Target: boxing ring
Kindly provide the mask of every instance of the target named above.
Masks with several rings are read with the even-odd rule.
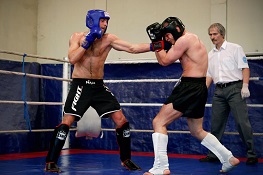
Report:
[[[32,174],[43,172],[44,161],[54,127],[61,122],[63,106],[71,80],[70,73],[73,68],[69,63],[66,58],[62,59],[51,58],[21,53],[5,51],[0,51],[3,54],[21,56],[21,62],[0,59],[0,74],[1,78],[0,107],[1,122],[0,127],[0,173],[8,174],[9,162],[16,164],[36,165]],[[105,83],[119,100],[124,114],[130,122],[132,142],[133,159],[146,171],[153,165],[153,147],[151,137],[153,131],[151,122],[170,93],[181,74],[182,69],[180,64],[176,63],[166,67],[162,67],[155,61],[143,61],[137,62],[128,61],[124,62],[106,62],[105,67]],[[62,153],[60,164],[64,174],[79,174],[129,174],[119,166],[118,149],[116,142],[114,125],[111,119],[102,119],[101,127],[102,132],[100,137],[91,139],[83,137],[75,138],[76,123],[71,127],[68,141]],[[197,174],[211,174],[218,171],[220,164],[200,163],[197,159],[206,154],[207,150],[194,138],[190,135],[185,118],[181,118],[168,127],[169,133],[168,153],[172,172],[178,172],[175,174],[189,174],[195,170]],[[233,170],[233,173],[245,174],[263,172],[263,130],[262,126],[263,120],[263,94],[261,90],[263,86],[263,54],[253,53],[247,53],[251,74],[249,90],[251,94],[247,101],[250,119],[253,131],[255,147],[259,158],[259,164],[255,167],[247,167],[243,161],[238,169]],[[245,161],[246,150],[236,130],[233,118],[230,114],[225,134],[221,142],[232,151],[234,155]],[[203,124],[205,130],[210,131],[211,104],[214,87],[210,87]],[[55,61],[59,64],[43,64],[26,62],[28,57]],[[77,169],[69,165],[78,165],[77,160],[78,156],[85,159]],[[89,160],[94,158],[94,153],[97,158],[95,164]],[[17,169],[22,172],[26,170],[22,168]],[[134,172],[132,174],[143,174]],[[185,167],[180,169],[177,167]],[[102,169],[106,169],[105,173]]]

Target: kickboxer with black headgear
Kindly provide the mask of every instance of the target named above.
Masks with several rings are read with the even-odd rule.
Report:
[[[68,54],[69,62],[74,65],[72,76],[73,81],[65,103],[64,110],[63,120],[55,129],[50,142],[50,148],[47,155],[45,171],[50,172],[61,172],[58,163],[59,156],[69,131],[69,129],[73,122],[80,120],[89,107],[93,107],[101,118],[111,118],[115,124],[117,141],[119,148],[121,164],[129,170],[138,170],[142,169],[131,160],[131,138],[129,122],[124,115],[116,98],[109,88],[105,85],[103,80],[104,76],[104,65],[109,53],[112,48],[116,50],[136,54],[150,51],[149,43],[141,44],[132,44],[122,40],[113,34],[106,33],[110,16],[106,11],[94,9],[96,10],[89,10],[86,17],[86,25],[89,29],[89,31],[81,32],[76,32],[70,37]],[[90,123],[94,123],[91,118]]]
[[[181,20],[179,18],[175,17],[170,17],[166,18],[162,23],[163,36],[164,35],[168,33],[171,33],[173,36],[175,41],[180,37],[181,37],[184,31],[185,31],[185,27]],[[178,27],[179,29],[176,28]]]
[[[181,37],[185,29],[185,27],[181,20],[179,18],[175,17],[168,17],[161,24],[157,22],[154,23],[150,25],[146,28],[147,33],[152,42],[150,46],[151,51],[157,51],[157,52],[163,49],[167,51],[169,50],[172,44],[166,41],[165,38],[165,34],[170,33],[173,35],[175,41],[180,37]],[[178,27],[179,29],[176,28]]]
[[[222,165],[220,172],[227,172],[229,171],[239,164],[240,161],[231,154],[233,153],[223,146],[214,135],[205,131],[202,125],[207,97],[206,75],[208,67],[208,56],[205,46],[196,34],[188,32],[180,19],[176,17],[168,17],[163,21],[161,25],[158,23],[153,23],[146,28],[148,34],[152,42],[151,50],[155,51],[155,55],[159,64],[163,66],[167,66],[172,64],[177,61],[181,62],[182,70],[182,74],[180,79],[169,96],[164,103],[159,112],[154,118],[152,123],[154,131],[152,137],[154,152],[154,162],[152,168],[145,172],[144,175],[171,174],[169,167],[168,154],[167,156],[168,134],[167,129],[168,125],[181,117],[186,117],[189,128],[191,134],[200,141],[203,146],[210,150],[219,158]],[[165,51],[164,45],[162,39],[173,45],[168,51]]]
[[[169,20],[170,23],[170,18],[168,18],[161,24],[160,24],[157,22],[154,23],[150,25],[146,28],[147,33],[152,42],[150,45],[150,50],[153,51],[157,51],[157,52],[163,49],[167,52],[170,48],[172,45],[172,44],[168,42],[164,39],[164,35],[167,33],[174,33],[176,37],[177,36],[176,32],[172,30],[173,28],[172,24],[171,26],[170,24],[168,28],[164,27],[163,26],[164,22]],[[180,32],[182,36],[183,31],[185,30],[181,30],[182,32]],[[181,26],[180,29],[182,28]],[[172,16],[171,18],[173,18]]]

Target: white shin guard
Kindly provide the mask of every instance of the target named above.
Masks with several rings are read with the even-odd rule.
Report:
[[[201,144],[203,145],[215,154],[219,159],[222,164],[224,164],[224,163],[229,161],[229,160],[232,156],[232,155],[231,151],[230,151],[221,144],[215,136],[209,133],[208,133],[206,137],[202,140]]]
[[[167,153],[168,135],[163,134],[159,133],[153,133],[152,136],[153,143],[154,149],[154,153],[155,157],[153,166],[149,171],[150,173],[155,174],[163,174],[164,170],[169,170],[168,156]]]

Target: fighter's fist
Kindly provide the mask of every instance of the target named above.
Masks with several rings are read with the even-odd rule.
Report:
[[[94,37],[100,39],[102,36],[103,35],[102,32],[101,28],[95,27],[91,29],[90,32]]]
[[[150,25],[146,28],[147,33],[152,42],[150,45],[150,50],[153,51],[158,51],[158,52],[163,49],[164,49],[164,41],[162,40],[163,36],[162,27],[160,23],[156,22]]]
[[[85,38],[81,45],[84,49],[88,49],[91,44],[93,43],[96,38],[100,39],[102,36],[102,32],[100,28],[95,27],[91,29],[89,33],[85,36]]]
[[[152,42],[156,42],[162,40],[163,35],[162,31],[162,27],[160,23],[156,22],[150,25],[146,28],[147,33]]]

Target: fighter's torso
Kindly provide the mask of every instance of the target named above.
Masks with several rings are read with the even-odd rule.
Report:
[[[206,76],[207,69],[208,65],[208,58],[206,49],[204,45],[200,39],[194,34],[190,33],[188,33],[186,37],[186,44],[188,45],[188,49],[187,50],[182,56],[180,59],[181,64],[183,68],[183,72],[182,76],[189,77],[202,77]]]
[[[93,43],[86,51],[82,57],[78,62],[74,64],[74,69],[72,74],[72,78],[76,78],[97,79],[103,79],[104,75],[104,64],[111,48],[110,43],[110,41],[108,37],[109,34],[105,34],[101,39],[96,39]],[[84,32],[82,36],[79,40],[79,46],[82,43],[85,37],[85,33]]]

